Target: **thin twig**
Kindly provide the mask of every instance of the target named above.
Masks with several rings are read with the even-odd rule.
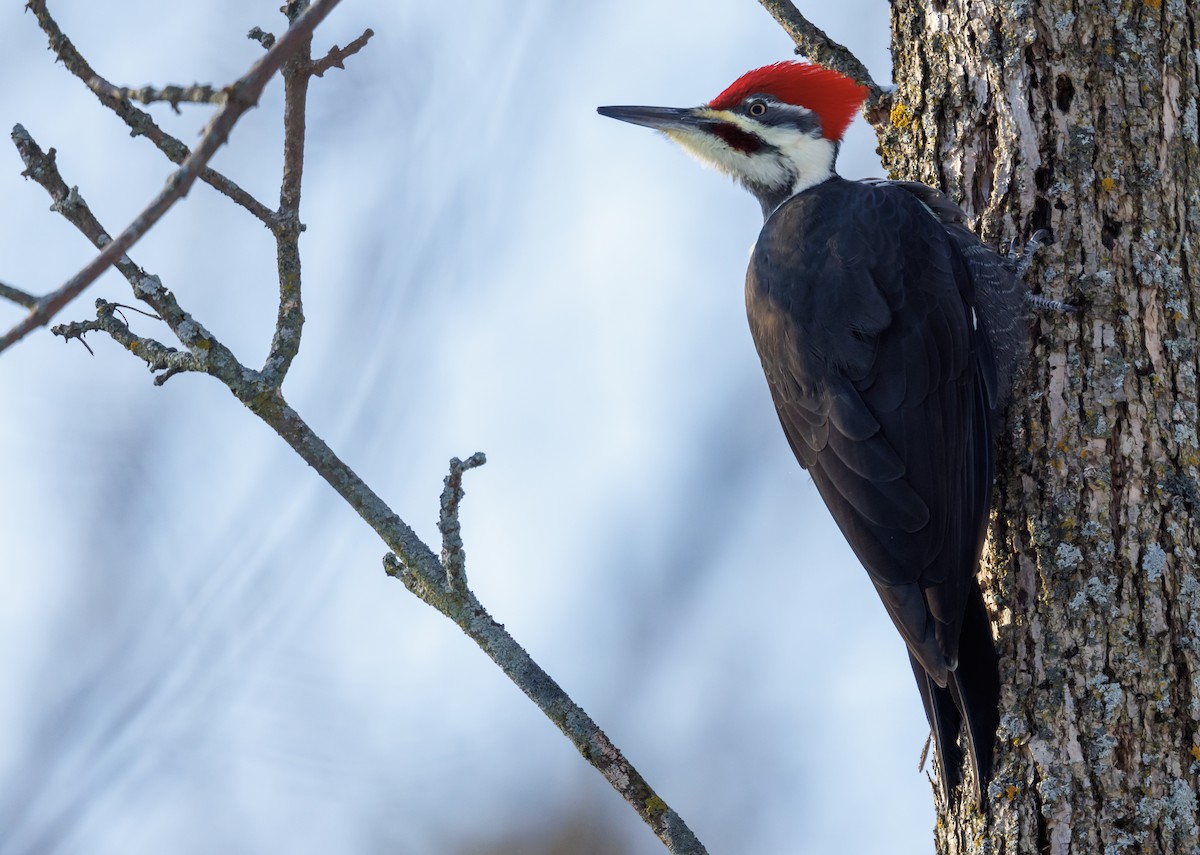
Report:
[[[147,112],[135,107],[129,100],[111,96],[111,91],[117,88],[96,73],[58,26],[47,10],[44,0],[29,0],[27,8],[33,11],[41,28],[48,38],[51,49],[68,70],[92,90],[103,104],[114,112],[130,128],[132,136],[145,136],[174,163],[181,164],[190,154],[189,148],[180,140],[162,130]],[[270,229],[274,224],[274,212],[223,174],[207,167],[199,172],[199,178],[249,212]]]
[[[58,311],[80,293],[142,237],[191,187],[200,171],[227,139],[230,132],[242,114],[255,105],[265,85],[287,58],[310,39],[312,31],[341,0],[317,0],[246,74],[228,88],[229,99],[212,119],[199,143],[175,173],[169,179],[165,188],[100,254],[56,291],[46,297],[31,314],[0,339],[0,352],[33,330],[48,323]],[[30,0],[31,7],[42,0]]]
[[[34,295],[12,286],[0,282],[0,297],[20,305],[28,309],[35,309],[41,299]]]
[[[178,105],[184,102],[222,105],[226,97],[225,91],[206,84],[194,84],[190,86],[169,85],[161,88],[147,86],[139,88],[117,87],[98,77],[93,77],[89,82],[89,87],[97,94],[111,98],[138,101],[147,105],[158,102],[167,102],[176,113],[180,113]]]
[[[300,347],[304,321],[302,298],[299,237],[304,228],[299,218],[306,134],[306,107],[311,64],[311,34],[299,44],[282,68],[284,84],[284,137],[283,166],[276,234],[279,301],[276,324],[269,352],[262,371],[269,382],[277,387],[281,385]],[[308,7],[308,0],[291,0],[284,8],[290,22],[289,34]]]
[[[456,457],[451,459],[449,465],[450,470],[444,481],[444,488],[441,496],[438,528],[442,536],[442,560],[447,584],[452,587],[466,587],[465,564],[465,551],[461,535],[461,526],[459,518],[459,507],[464,495],[462,485],[463,475],[465,471],[481,466],[487,462],[484,452],[477,452],[464,461]]]
[[[796,45],[796,51],[814,62],[845,74],[868,88],[870,94],[864,106],[865,115],[874,127],[887,120],[891,104],[891,95],[876,83],[865,66],[849,49],[832,39],[797,10],[791,0],[758,0],[783,28]]]
[[[324,57],[312,63],[311,72],[313,76],[320,77],[331,68],[344,69],[344,60],[358,52],[363,48],[374,34],[373,29],[367,28],[362,35],[350,42],[344,49],[334,45]]]

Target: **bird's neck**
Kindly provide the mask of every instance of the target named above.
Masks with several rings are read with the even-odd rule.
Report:
[[[836,175],[835,165],[840,142],[823,138],[802,137],[779,148],[779,156],[786,168],[782,172],[785,179],[770,186],[755,186],[747,183],[747,187],[759,200],[763,210],[764,220],[788,199],[823,182]]]

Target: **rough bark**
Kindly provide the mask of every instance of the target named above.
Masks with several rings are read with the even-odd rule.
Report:
[[[1087,5],[1073,2],[892,0],[895,94],[880,143],[885,165],[894,176],[940,185],[974,217],[985,239],[1006,240],[1048,227],[1057,242],[1042,252],[1029,277],[1033,290],[1083,306],[1077,315],[1041,315],[1033,321],[1033,351],[1001,436],[995,522],[981,573],[998,632],[1004,685],[994,781],[981,812],[965,799],[956,807],[939,806],[939,853],[1183,853],[1200,851],[1197,817],[1198,723],[1200,719],[1200,573],[1197,569],[1200,449],[1197,439],[1197,330],[1200,218],[1200,152],[1197,145],[1197,9],[1183,0],[1105,0]]]

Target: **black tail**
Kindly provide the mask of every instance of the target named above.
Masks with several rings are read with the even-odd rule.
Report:
[[[960,637],[957,668],[949,674],[947,688],[940,687],[910,654],[910,659],[932,733],[944,798],[949,802],[963,778],[963,752],[959,742],[961,731],[975,771],[977,803],[981,805],[991,777],[994,742],[999,721],[998,706],[1000,685],[997,655],[991,633],[990,621],[977,584],[973,582],[973,590],[969,596]]]

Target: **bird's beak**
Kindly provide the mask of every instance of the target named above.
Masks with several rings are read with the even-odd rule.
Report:
[[[665,132],[675,130],[695,130],[700,127],[705,117],[700,116],[695,108],[677,108],[634,106],[603,106],[596,109],[600,115]]]

